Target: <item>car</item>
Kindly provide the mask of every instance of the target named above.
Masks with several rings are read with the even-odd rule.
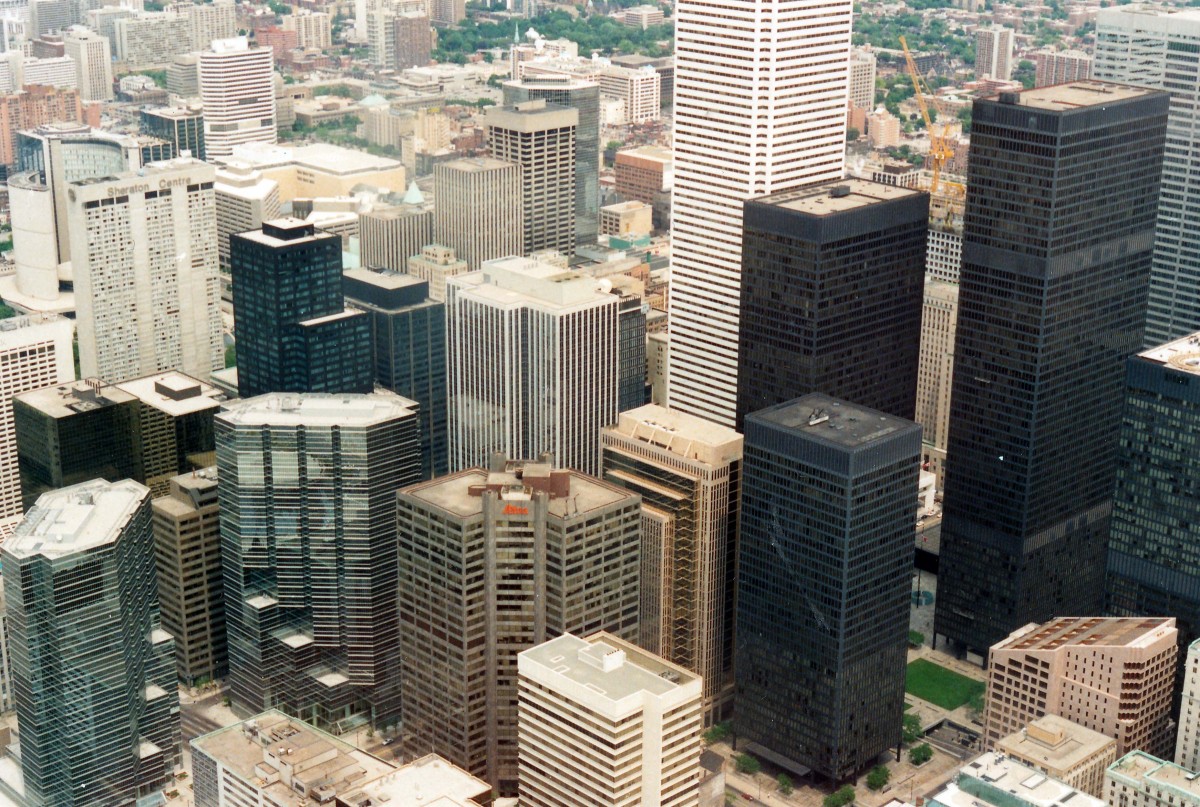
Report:
[[[386,746],[391,745],[395,740],[395,738],[388,738],[383,741],[383,745]]]

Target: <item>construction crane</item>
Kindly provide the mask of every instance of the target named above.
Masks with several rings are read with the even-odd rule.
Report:
[[[940,184],[943,196],[961,199],[965,194],[965,189],[961,184],[941,181],[941,174],[946,163],[953,158],[954,152],[947,142],[947,133],[951,125],[945,121],[936,125],[931,119],[926,99],[933,104],[940,120],[943,116],[935,97],[920,74],[904,37],[900,35],[899,40],[903,50],[909,74],[914,86],[916,100],[930,138],[930,146],[928,161],[932,176],[929,189],[930,195],[937,195]]]

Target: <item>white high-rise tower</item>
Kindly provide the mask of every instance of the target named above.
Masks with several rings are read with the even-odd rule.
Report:
[[[277,137],[273,61],[273,51],[269,48],[250,48],[245,37],[214,40],[210,50],[202,52],[199,59],[199,86],[204,109],[205,146],[207,158],[222,158],[231,156],[234,145],[250,142],[276,143]]]
[[[843,176],[852,7],[852,1],[769,0],[679,0],[676,16],[675,118],[669,397],[672,407],[733,426],[736,403],[743,201],[754,197]]]

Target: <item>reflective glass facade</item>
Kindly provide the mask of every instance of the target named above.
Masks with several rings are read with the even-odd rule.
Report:
[[[739,556],[735,668],[736,682],[735,732],[739,740],[766,750],[763,756],[795,771],[802,765],[829,779],[841,780],[864,768],[900,742],[913,556],[913,529],[922,431],[915,423],[816,394],[746,416],[741,540]]]
[[[1167,94],[1096,82],[1078,82],[975,102],[973,123],[946,470],[936,633],[981,653],[1020,626],[1059,615],[1096,614],[1102,605],[1105,558],[1127,360],[1142,344],[1167,113]]]

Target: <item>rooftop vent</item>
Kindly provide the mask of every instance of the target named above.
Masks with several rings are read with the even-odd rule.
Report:
[[[839,185],[832,188],[830,195],[834,198],[843,198],[849,196],[851,193],[851,187],[848,185]]]

